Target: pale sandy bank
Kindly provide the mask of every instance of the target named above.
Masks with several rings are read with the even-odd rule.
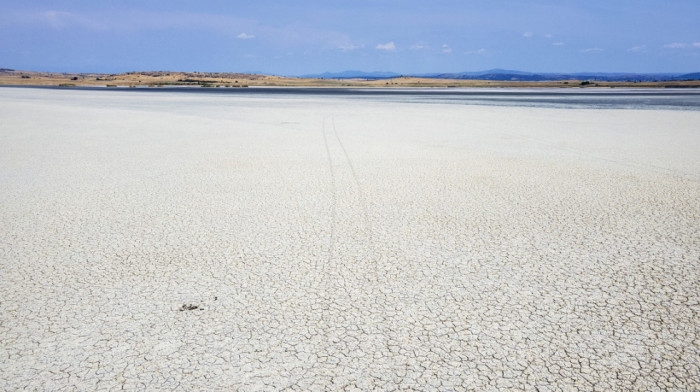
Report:
[[[47,389],[316,390],[413,388],[419,390],[699,390],[700,384],[700,111],[576,110],[388,102],[337,97],[246,97],[198,94],[0,89],[0,389]]]

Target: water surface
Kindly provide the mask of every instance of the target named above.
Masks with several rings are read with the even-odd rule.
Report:
[[[404,102],[473,105],[537,107],[575,109],[620,109],[653,110],[685,110],[700,111],[700,90],[692,89],[548,89],[541,88],[525,89],[491,88],[333,88],[285,87],[215,88],[189,87],[135,88],[74,87],[70,89],[81,90],[102,91],[106,93],[137,92],[145,94],[156,93],[221,95],[226,96],[278,98],[306,96],[308,97],[319,96],[390,102]],[[20,88],[67,89],[59,87],[38,87],[33,86]]]

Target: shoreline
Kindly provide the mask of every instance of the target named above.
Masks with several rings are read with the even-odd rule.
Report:
[[[284,100],[292,100],[299,95],[309,98],[322,97],[381,102],[470,105],[489,107],[518,107],[568,109],[599,109],[700,111],[700,90],[677,88],[619,88],[615,89],[609,88],[568,89],[560,88],[522,88],[502,87],[482,88],[466,87],[456,88],[434,87],[429,88],[399,87],[388,88],[378,87],[329,87],[307,86],[254,86],[247,88],[221,88],[186,86],[168,86],[155,88],[143,86],[131,87],[79,86],[70,87],[56,86],[33,86],[27,85],[1,86],[10,89],[42,89],[48,91],[94,92],[102,95],[112,92],[119,95],[131,93],[149,95],[153,94],[189,95],[249,98],[254,99],[276,98]]]
[[[198,73],[157,71],[153,72],[134,72],[114,74],[86,73],[57,73],[10,70],[0,70],[0,85],[56,86],[67,87],[90,86],[119,87],[202,87],[236,88],[257,87],[320,87],[375,88],[515,88],[552,88],[575,89],[616,88],[700,88],[700,80],[676,81],[634,82],[623,81],[617,82],[590,80],[521,81],[474,80],[468,79],[441,79],[410,77],[400,77],[384,79],[328,79],[287,77],[252,74],[224,73]]]

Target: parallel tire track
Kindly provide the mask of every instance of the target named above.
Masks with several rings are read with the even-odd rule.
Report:
[[[324,116],[322,123],[322,131],[325,149],[327,154],[331,184],[331,219],[330,228],[329,247],[327,265],[331,265],[334,257],[335,249],[336,235],[337,213],[337,192],[336,177],[326,132],[326,120]],[[315,268],[318,269],[318,264]]]
[[[352,160],[345,147],[340,137],[335,124],[334,117],[331,117],[333,131],[336,139],[343,152],[343,154],[352,174],[353,180],[359,196],[361,207],[363,211],[363,218],[365,229],[368,234],[368,241],[372,249],[372,260],[374,271],[374,278],[377,279],[378,275],[377,273],[378,265],[376,258],[375,260],[376,251],[373,238],[372,227],[369,216],[368,204],[364,190],[360,182]]]

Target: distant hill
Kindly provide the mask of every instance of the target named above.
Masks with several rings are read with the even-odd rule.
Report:
[[[700,72],[695,72],[697,73],[691,73],[685,74],[678,76],[676,80],[700,80]]]
[[[512,81],[546,81],[569,80],[613,81],[659,81],[674,80],[683,75],[666,73],[662,74],[609,73],[531,73],[525,72],[501,70],[492,70],[481,72],[471,72],[444,74],[426,75],[425,77],[437,78],[483,80]]]
[[[693,80],[700,80],[700,72],[683,74],[679,73],[605,73],[595,72],[587,73],[583,72],[577,73],[537,73],[500,69],[493,69],[484,71],[470,72],[448,73],[400,74],[392,72],[377,72],[347,71],[335,73],[328,72],[320,74],[302,75],[303,78],[337,79],[365,79],[370,80],[387,79],[404,76],[439,79],[485,80],[498,81],[551,81],[574,80],[638,82]]]
[[[403,75],[397,73],[391,72],[384,72],[380,71],[372,72],[367,72],[351,70],[347,71],[335,73],[327,72],[320,74],[312,74],[302,75],[299,77],[306,78],[335,79],[366,79],[371,80],[382,79],[386,79],[398,77]]]

